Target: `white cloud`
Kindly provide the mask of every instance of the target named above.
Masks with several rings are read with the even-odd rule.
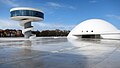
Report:
[[[15,0],[1,0],[4,4],[14,7],[16,7],[20,5],[16,3],[15,4]]]
[[[32,25],[34,26],[34,30],[51,30],[58,29],[65,30],[69,30],[73,29],[76,25],[71,25],[61,24],[57,23],[55,24],[51,23],[53,24],[44,23],[40,22],[42,23],[37,22],[33,22]],[[3,19],[0,19],[0,25],[1,23],[0,29],[21,29],[23,28],[19,25],[19,21],[15,21]]]
[[[114,18],[120,20],[120,16],[116,15],[109,14],[105,16],[108,16],[106,17]]]
[[[76,8],[72,6],[68,6],[68,8],[72,9],[76,9]]]
[[[20,29],[22,27],[20,27],[18,22],[16,21],[8,20],[4,19],[0,19],[0,25],[1,23],[0,29]]]
[[[96,0],[93,0],[89,1],[89,3],[97,3],[97,1]]]
[[[51,2],[47,2],[47,5],[53,7],[63,7],[63,6],[57,3]]]
[[[47,1],[46,6],[56,8],[67,8],[72,9],[76,9],[74,6],[66,5],[53,2],[48,2]]]
[[[70,30],[76,26],[77,25],[70,25],[60,24],[56,23],[58,24],[54,24],[42,23],[36,23],[32,24],[36,27],[33,27],[38,30],[52,30],[57,29],[66,30]]]

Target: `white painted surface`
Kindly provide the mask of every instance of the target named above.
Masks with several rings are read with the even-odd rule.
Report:
[[[91,19],[84,21],[79,24],[71,31],[67,37],[70,38],[77,38],[77,37],[73,35],[79,35],[92,34],[101,34],[102,38],[116,39],[120,39],[120,30],[119,30],[111,24],[109,22],[99,19]]]
[[[44,18],[30,16],[13,16],[15,17],[11,17],[11,19],[19,21],[21,21],[21,19],[30,19],[30,20],[35,22],[36,21],[42,21],[43,19]]]
[[[16,7],[18,8],[13,8],[9,11],[12,12],[10,11],[21,10],[31,10],[40,12],[44,12],[42,11],[34,8],[24,7]]]

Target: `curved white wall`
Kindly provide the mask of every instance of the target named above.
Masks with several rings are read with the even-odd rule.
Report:
[[[111,24],[110,23],[100,19],[90,19],[82,22],[78,25],[71,31],[67,37],[70,38],[77,38],[77,37],[73,35],[79,35],[92,34],[102,34],[100,35],[104,38],[111,38],[109,37],[116,38],[120,38],[120,35],[117,33],[120,33],[120,31],[115,27]]]
[[[28,19],[32,21],[33,22],[39,21],[43,21],[43,18],[30,16],[15,16],[10,18],[17,21],[21,21],[23,19]]]
[[[12,12],[10,11],[21,10],[31,10],[40,12],[44,12],[43,11],[36,9],[28,7],[16,7],[18,8],[13,8],[9,11]]]

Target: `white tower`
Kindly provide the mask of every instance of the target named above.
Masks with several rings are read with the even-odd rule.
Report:
[[[16,8],[12,8],[10,11],[12,21],[13,20],[20,21],[20,25],[24,27],[24,29],[22,31],[23,35],[24,33],[25,38],[30,38],[36,35],[33,35],[31,31],[33,30],[33,26],[31,26],[31,22],[42,21],[44,19],[44,15],[42,11],[37,9],[24,7],[18,7]]]

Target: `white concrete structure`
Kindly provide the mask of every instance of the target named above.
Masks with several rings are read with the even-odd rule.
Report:
[[[37,35],[33,35],[31,31],[33,30],[33,26],[31,26],[31,22],[42,21],[44,19],[44,15],[42,11],[37,9],[25,7],[19,7],[15,8],[12,8],[10,11],[11,15],[11,19],[18,21],[22,21],[20,23],[20,25],[24,27],[24,29],[22,31],[23,35],[24,33],[25,38],[32,38],[36,36]]]
[[[82,22],[78,25],[71,31],[67,37],[68,38],[75,38],[73,39],[82,38],[97,38],[112,39],[120,39],[120,30],[119,30],[111,24],[110,23],[100,19],[90,19]]]

